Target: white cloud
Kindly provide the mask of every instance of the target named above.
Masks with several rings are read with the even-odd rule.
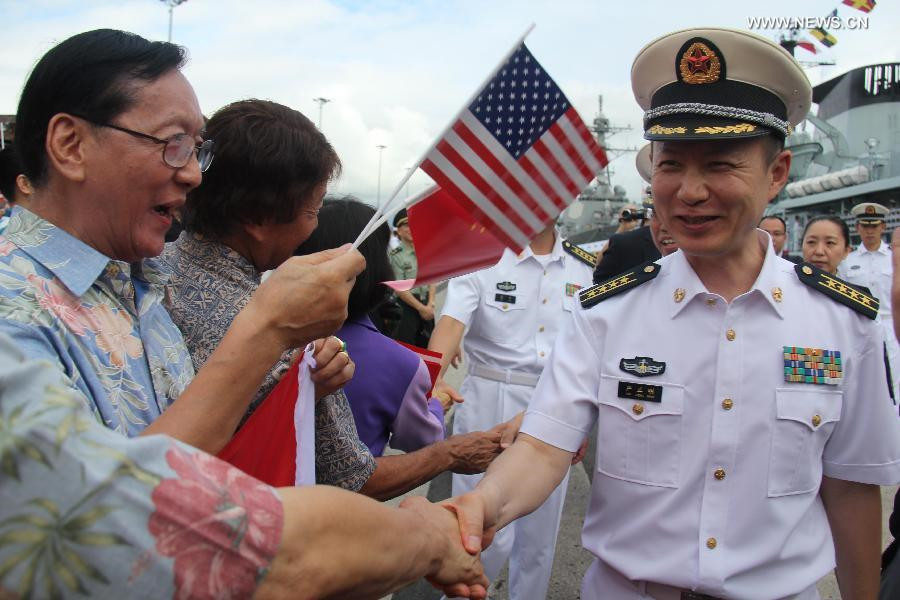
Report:
[[[469,97],[516,38],[533,21],[537,26],[528,39],[529,47],[558,82],[588,124],[596,117],[598,93],[604,96],[604,112],[614,125],[633,127],[609,139],[614,147],[640,147],[641,114],[631,95],[629,76],[632,59],[641,47],[655,37],[675,29],[701,24],[745,28],[748,16],[822,16],[834,7],[814,0],[791,2],[789,7],[781,0],[761,0],[750,5],[734,2],[707,3],[701,15],[663,0],[634,3],[558,0],[554,2],[515,0],[429,0],[420,2],[337,0],[274,1],[192,0],[174,9],[174,41],[188,47],[192,59],[185,71],[208,114],[230,101],[251,97],[272,99],[295,108],[317,121],[319,95],[332,99],[323,112],[323,129],[343,159],[345,173],[333,190],[375,201],[379,142],[387,146],[382,156],[382,197],[386,196]],[[54,43],[77,32],[100,27],[124,28],[154,39],[166,38],[168,23],[167,9],[156,0],[32,0],[28,2],[0,0],[0,14],[4,14],[4,52],[0,53],[0,113],[14,113],[19,93],[30,67]],[[864,64],[900,60],[900,39],[895,34],[895,24],[900,22],[900,7],[883,1],[870,15],[870,30],[834,32],[840,43],[819,55],[836,60],[838,65],[808,70],[814,83]],[[641,187],[629,153],[613,161],[614,183],[622,184],[633,198]],[[428,178],[420,173],[411,178],[410,191],[416,193],[428,184]],[[833,0],[844,17],[857,13]]]

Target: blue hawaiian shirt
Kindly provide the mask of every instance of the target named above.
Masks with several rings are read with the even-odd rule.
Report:
[[[195,373],[181,334],[163,305],[168,274],[153,258],[131,264],[109,258],[61,229],[18,205],[13,211],[6,233],[0,236],[0,333],[8,334],[27,357],[48,360],[63,372],[66,383],[81,395],[89,408],[104,425],[128,436],[136,435],[152,422],[182,393]]]

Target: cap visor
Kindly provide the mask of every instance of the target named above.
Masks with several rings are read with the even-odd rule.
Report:
[[[761,136],[776,133],[773,129],[753,123],[725,118],[695,116],[691,115],[674,115],[654,120],[645,131],[644,139],[656,141],[675,140],[702,140],[729,139]]]

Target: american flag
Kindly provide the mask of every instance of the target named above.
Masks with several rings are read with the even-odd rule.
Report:
[[[455,197],[474,218],[510,248],[520,251],[563,210],[608,162],[605,152],[597,143],[567,98],[526,47],[521,43],[426,156],[421,166],[440,186]]]

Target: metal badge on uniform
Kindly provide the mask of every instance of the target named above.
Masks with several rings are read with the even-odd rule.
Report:
[[[842,380],[842,365],[841,352],[837,350],[790,346],[783,346],[784,378],[786,382],[805,383],[828,385],[839,385]]]
[[[503,281],[505,282],[500,282],[496,284],[497,289],[504,292],[508,292],[515,291],[517,287],[515,283],[507,281]]]
[[[583,286],[573,283],[565,283],[565,293],[567,297],[573,297]]]
[[[656,361],[650,357],[641,356],[637,356],[632,359],[620,358],[620,370],[641,377],[659,375],[665,372],[666,366],[665,362]]]
[[[495,294],[495,301],[500,302],[511,304],[516,304],[516,296],[504,294]]]
[[[855,264],[850,266],[850,270],[860,269],[861,267],[861,265]]]
[[[618,384],[618,398],[654,402],[661,402],[663,390],[662,386],[657,385],[620,381]]]

